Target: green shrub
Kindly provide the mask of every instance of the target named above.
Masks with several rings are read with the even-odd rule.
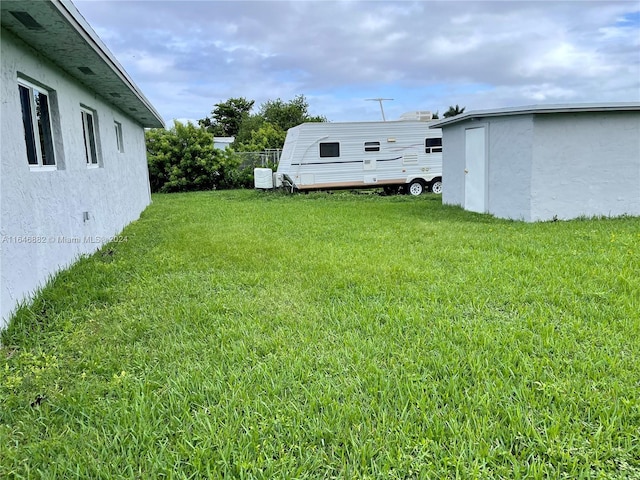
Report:
[[[172,192],[202,190],[209,190],[221,188],[231,188],[235,186],[233,179],[236,175],[233,171],[239,166],[239,161],[234,156],[213,148],[213,135],[204,128],[195,126],[191,123],[184,124],[174,120],[174,125],[170,130],[160,129],[149,129],[145,135],[151,188],[153,192]]]

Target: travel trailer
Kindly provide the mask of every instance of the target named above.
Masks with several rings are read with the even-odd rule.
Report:
[[[255,170],[255,188],[260,189],[284,187],[300,191],[335,189],[382,188],[389,193],[400,191],[414,195],[419,195],[426,191],[442,193],[442,135],[440,129],[430,129],[428,121],[399,120],[382,122],[305,123],[289,129],[276,172],[264,168]]]

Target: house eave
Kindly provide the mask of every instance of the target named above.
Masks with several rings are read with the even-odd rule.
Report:
[[[43,55],[84,86],[102,97],[144,127],[155,128],[164,127],[163,119],[137,86],[76,8],[70,0],[50,0],[34,2],[21,0],[4,0],[0,3],[2,28],[7,30],[36,51]],[[18,18],[28,13],[27,19],[33,20],[32,24],[26,24]]]

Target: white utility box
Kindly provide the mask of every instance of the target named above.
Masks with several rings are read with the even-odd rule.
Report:
[[[273,173],[272,169],[268,168],[254,168],[254,187],[257,189],[273,189]]]

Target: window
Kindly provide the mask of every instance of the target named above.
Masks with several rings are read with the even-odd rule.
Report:
[[[442,138],[428,138],[430,139],[426,139],[425,146],[425,153],[438,153],[442,152]]]
[[[18,85],[20,98],[28,163],[30,167],[55,167],[54,147],[51,124],[49,98],[49,92],[43,88],[21,81]]]
[[[378,141],[373,141],[371,142],[365,142],[364,144],[364,148],[365,152],[379,152],[380,150],[380,142]]]
[[[326,143],[320,143],[319,145],[320,153],[320,157],[340,157],[340,146],[339,142],[328,142]]]
[[[98,166],[98,161],[96,140],[94,112],[82,107],[81,112],[85,151],[85,157],[88,166]]]
[[[122,124],[116,121],[114,123],[115,128],[116,144],[118,152],[124,153],[124,148],[122,130]]]

